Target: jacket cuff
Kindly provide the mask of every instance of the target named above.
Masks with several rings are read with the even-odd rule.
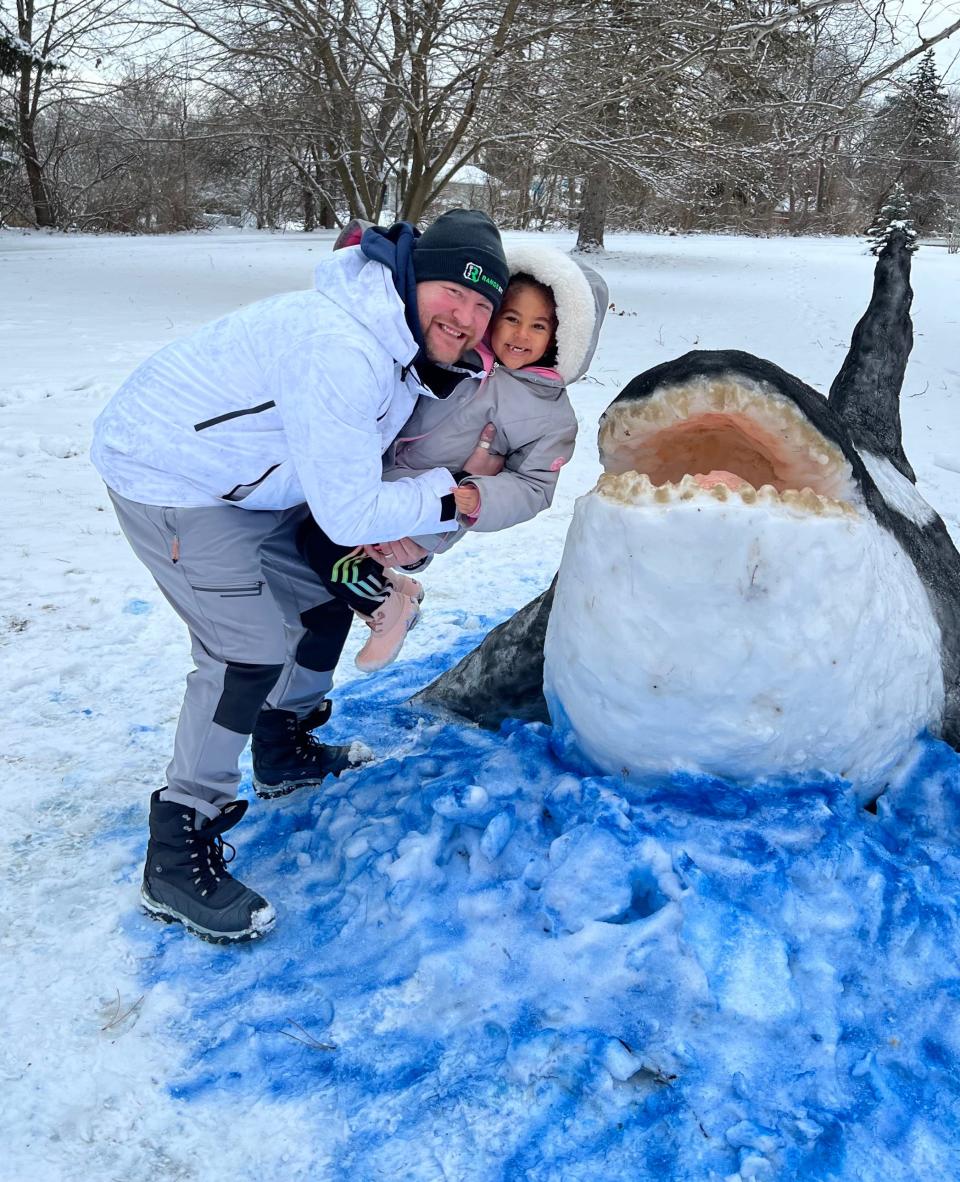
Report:
[[[445,468],[436,468],[420,474],[414,478],[424,484],[437,496],[441,498],[448,494],[450,489],[456,482],[449,470]]]
[[[419,559],[409,564],[404,564],[400,566],[401,570],[412,573],[420,571],[430,564],[434,554],[428,553]]]

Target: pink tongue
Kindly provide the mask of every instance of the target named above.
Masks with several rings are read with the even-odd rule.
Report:
[[[696,474],[693,479],[703,488],[708,489],[722,484],[733,490],[737,490],[744,482],[743,478],[734,473],[724,470],[713,470],[707,474]]]

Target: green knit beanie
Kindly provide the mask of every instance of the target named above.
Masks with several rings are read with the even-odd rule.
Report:
[[[510,277],[498,230],[492,220],[483,211],[456,209],[442,214],[416,241],[413,252],[413,268],[417,282],[436,280],[454,282],[489,299],[497,311]]]

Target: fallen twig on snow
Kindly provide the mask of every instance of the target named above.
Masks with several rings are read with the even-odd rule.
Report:
[[[336,1045],[321,1042],[313,1036],[299,1023],[292,1019],[288,1019],[288,1022],[296,1027],[305,1037],[302,1038],[295,1034],[284,1030],[279,1032],[286,1036],[309,1047],[311,1049],[331,1052],[337,1050]]]

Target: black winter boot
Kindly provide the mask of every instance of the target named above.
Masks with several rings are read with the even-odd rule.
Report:
[[[141,892],[141,902],[150,915],[170,922],[179,921],[193,934],[213,943],[242,942],[262,937],[273,927],[276,917],[274,909],[264,898],[232,877],[226,868],[226,861],[232,860],[235,849],[223,841],[222,834],[241,820],[247,808],[247,801],[235,801],[227,805],[217,818],[207,820],[199,829],[195,827],[196,814],[192,808],[178,803],[162,801],[158,790],[151,796],[150,833]],[[223,853],[225,846],[231,850],[231,857],[225,860]]]
[[[330,714],[330,700],[326,700],[303,719],[291,711],[261,709],[252,737],[253,786],[257,796],[266,799],[284,796],[302,787],[316,787],[328,776],[337,776],[345,770],[359,765],[359,761],[350,759],[350,746],[324,745],[313,737],[311,731],[326,722]]]

